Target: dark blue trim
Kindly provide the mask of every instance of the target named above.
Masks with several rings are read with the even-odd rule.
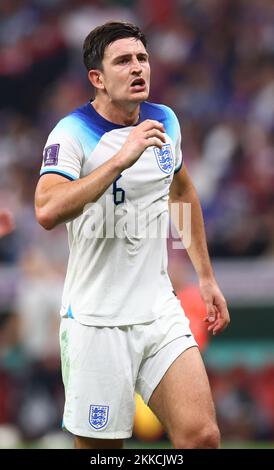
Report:
[[[140,122],[142,122],[147,119],[151,119],[156,120],[162,123],[166,127],[167,120],[168,118],[166,110],[160,105],[154,103],[146,102],[146,101],[140,104]]]
[[[178,168],[175,168],[174,173],[174,174],[178,172],[179,172],[182,167],[183,163],[183,158]]]
[[[76,109],[72,114],[76,114],[77,116],[81,116],[84,121],[92,121],[92,127],[97,129],[98,134],[102,134],[105,132],[109,132],[116,129],[120,129],[129,127],[131,126],[125,125],[119,125],[107,120],[96,111],[91,102],[89,102],[84,105]],[[166,111],[159,105],[152,103],[146,102],[140,103],[140,113],[138,121],[132,126],[136,126],[142,122],[147,119],[153,119],[157,120],[165,125],[168,117]]]
[[[40,177],[47,174],[57,174],[66,178],[72,181],[78,179],[69,174],[60,170],[45,170],[47,171],[43,171],[40,173]]]
[[[78,116],[81,115],[83,116],[84,120],[87,119],[92,121],[92,126],[94,129],[94,123],[96,129],[100,130],[99,132],[102,136],[104,132],[109,132],[112,130],[116,129],[125,128],[129,126],[119,125],[111,122],[106,119],[97,112],[90,101],[83,106],[74,111]]]

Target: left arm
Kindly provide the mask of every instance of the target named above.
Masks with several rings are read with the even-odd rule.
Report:
[[[214,275],[207,248],[206,237],[201,207],[197,193],[184,165],[180,171],[174,175],[173,181],[170,188],[169,204],[177,203],[181,206],[179,208],[180,220],[183,216],[183,203],[191,203],[191,242],[187,251],[194,268],[198,276],[200,289],[202,297],[205,302],[207,310],[207,317],[205,320],[210,323],[208,330],[213,332],[214,335],[219,333],[225,329],[230,320],[226,302],[223,295],[218,286]],[[172,220],[179,233],[178,220]]]

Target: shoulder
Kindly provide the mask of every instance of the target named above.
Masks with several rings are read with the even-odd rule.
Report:
[[[78,131],[82,128],[84,128],[88,127],[88,123],[90,125],[90,121],[89,119],[89,123],[85,112],[86,108],[86,105],[84,105],[78,108],[77,108],[67,115],[62,118],[56,125],[53,130],[53,131],[57,131],[66,133],[66,132],[72,136]]]
[[[169,107],[165,105],[161,104],[153,103],[145,101],[141,104],[142,114],[146,116],[151,116],[149,117],[144,117],[147,119],[151,118],[152,119],[162,118],[163,119],[171,119],[175,121],[179,121],[178,120],[174,111]]]
[[[154,119],[159,121],[163,123],[167,133],[175,142],[180,135],[180,125],[177,117],[174,111],[168,106],[161,104],[152,103],[148,102],[143,102],[141,106],[142,120],[149,119]]]
[[[51,132],[50,136],[58,137],[61,140],[71,142],[75,142],[79,144],[84,148],[96,145],[104,132],[98,124],[96,118],[91,111],[90,103],[87,103],[82,106],[74,110],[59,121]]]

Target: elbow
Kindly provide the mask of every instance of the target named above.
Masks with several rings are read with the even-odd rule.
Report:
[[[184,202],[184,194],[180,193],[177,193],[173,192],[173,193],[169,195],[169,203],[173,203]]]
[[[187,188],[179,188],[175,190],[172,191],[169,196],[169,202],[173,203],[178,202],[183,202],[190,203],[194,202],[197,198],[197,194],[194,188],[193,187],[189,187]]]
[[[56,217],[55,219],[54,215],[44,208],[36,208],[35,213],[36,211],[36,218],[38,222],[44,229],[48,230],[52,230],[57,224]]]

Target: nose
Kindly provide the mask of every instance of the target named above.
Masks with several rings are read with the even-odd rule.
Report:
[[[136,74],[140,74],[142,72],[142,68],[139,61],[137,57],[134,57],[132,60],[132,73]]]

